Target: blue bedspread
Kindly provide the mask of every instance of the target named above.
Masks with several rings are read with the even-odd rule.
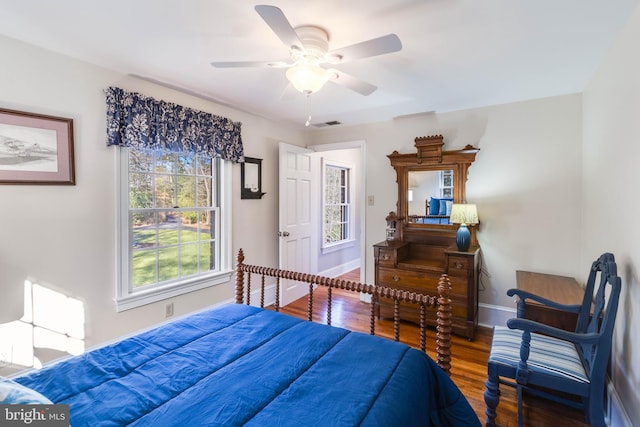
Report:
[[[195,314],[140,334],[16,378],[19,382],[40,392],[56,403],[70,404],[71,426],[230,426],[243,425],[266,426],[449,426],[480,426],[478,419],[464,397],[446,374],[424,353],[393,341],[301,320],[283,314],[244,305],[233,304]]]

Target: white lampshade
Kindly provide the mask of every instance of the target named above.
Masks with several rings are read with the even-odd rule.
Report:
[[[309,63],[302,63],[288,69],[286,73],[286,77],[297,90],[306,94],[310,94],[319,90],[329,80],[331,73],[327,70],[315,64]]]
[[[458,224],[478,224],[479,222],[476,205],[474,204],[453,204],[451,209],[450,222]]]

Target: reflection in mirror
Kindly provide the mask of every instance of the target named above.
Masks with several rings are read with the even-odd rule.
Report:
[[[245,157],[245,162],[241,163],[241,199],[260,199],[266,193],[262,192],[262,159],[247,157]]]
[[[453,198],[454,193],[453,176],[453,170],[435,170],[431,171],[408,171],[408,216],[423,216],[430,215],[429,210],[429,203],[431,198]],[[431,215],[435,214],[435,206],[431,206]],[[438,207],[438,213],[440,212]]]
[[[258,186],[258,164],[252,163],[245,163],[245,173],[244,188],[249,190],[253,192],[257,192],[259,187]]]

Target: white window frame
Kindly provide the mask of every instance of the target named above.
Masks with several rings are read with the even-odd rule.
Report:
[[[342,163],[335,161],[322,158],[321,190],[322,197],[321,212],[321,219],[322,225],[321,230],[321,246],[324,253],[342,249],[346,246],[352,245],[354,241],[354,204],[353,200],[354,196],[354,178],[353,180],[354,169],[353,165]],[[347,176],[348,200],[346,204],[348,205],[348,238],[337,242],[325,243],[326,224],[325,211],[326,200],[325,193],[326,171],[326,167],[334,167],[347,170]]]
[[[229,282],[233,272],[232,267],[231,240],[232,220],[231,209],[232,205],[231,194],[231,161],[220,160],[219,175],[220,218],[219,235],[220,267],[218,271],[203,274],[193,277],[181,279],[164,284],[139,290],[133,290],[129,266],[132,233],[129,229],[129,172],[127,148],[119,147],[115,150],[116,162],[116,228],[117,232],[116,247],[117,254],[116,273],[117,280],[115,294],[116,309],[119,312],[209,287]]]
[[[440,170],[439,173],[440,195],[440,197],[453,197],[454,184],[453,179],[453,174],[454,176],[453,170]],[[450,179],[451,185],[448,186],[444,184],[445,176],[446,175],[450,175]],[[448,190],[452,193],[450,195],[446,195],[444,194],[446,190]]]

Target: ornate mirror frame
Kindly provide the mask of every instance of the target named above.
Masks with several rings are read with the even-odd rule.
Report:
[[[453,203],[466,203],[466,183],[468,175],[468,169],[475,160],[475,156],[479,149],[469,145],[460,150],[441,151],[444,144],[442,135],[415,137],[416,153],[406,154],[401,154],[396,151],[387,156],[396,171],[398,188],[397,213],[396,218],[400,226],[397,227],[396,238],[402,240],[413,232],[422,233],[430,231],[455,233],[455,224],[420,224],[409,221],[409,204],[408,200],[409,186],[409,172],[428,171],[453,170]]]

